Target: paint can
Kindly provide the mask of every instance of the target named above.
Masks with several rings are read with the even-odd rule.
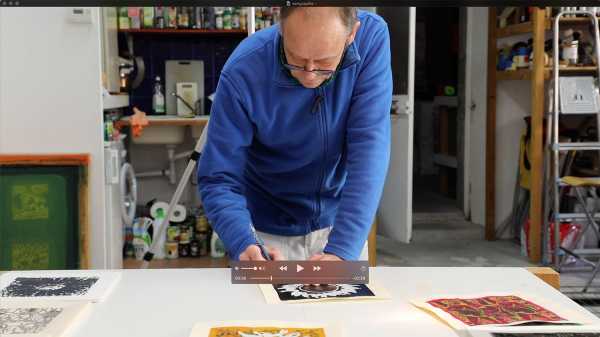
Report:
[[[196,219],[196,232],[207,232],[209,228],[209,223],[207,217],[202,213],[203,214],[199,214]]]
[[[190,256],[193,257],[198,257],[200,252],[199,251],[199,244],[197,240],[193,240],[190,244]]]
[[[208,232],[200,232],[196,234],[196,235],[198,243],[198,255],[201,256],[207,256],[209,253],[209,237]]]
[[[179,226],[171,224],[167,229],[167,241],[176,242],[180,240],[180,230]]]
[[[182,257],[188,257],[190,254],[190,243],[189,241],[187,242],[180,242],[179,245],[179,256]]]
[[[571,42],[563,44],[563,51],[562,55],[564,59],[568,61],[569,65],[576,65],[578,61],[578,41],[576,40]]]
[[[134,238],[133,243],[134,253],[136,260],[142,260],[145,254],[149,249],[149,247],[148,243],[143,240],[139,238]]]
[[[192,240],[193,232],[192,234],[192,229],[189,225],[185,224],[184,224],[180,226],[180,241],[184,242],[188,242]]]
[[[174,241],[167,241],[165,245],[166,255],[167,259],[177,259],[179,256],[179,247],[178,242]]]

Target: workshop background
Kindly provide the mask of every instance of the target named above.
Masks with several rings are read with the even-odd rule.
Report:
[[[73,8],[0,8],[0,201],[0,269],[138,268],[151,240],[162,240],[153,268],[194,268],[227,266],[228,260],[222,244],[203,213],[194,174],[187,182],[164,237],[152,238],[154,225],[166,216],[165,211],[182,177],[189,157],[210,116],[211,99],[225,61],[247,34],[252,13],[256,31],[279,23],[279,7],[102,7],[73,12]],[[600,168],[597,121],[588,109],[596,108],[598,65],[595,47],[597,38],[587,18],[571,14],[560,20],[559,42],[554,47],[553,19],[566,8],[502,7],[453,7],[435,8],[369,7],[387,21],[390,28],[395,101],[389,115],[392,120],[392,161],[384,195],[369,241],[372,266],[553,266],[563,271],[576,270],[562,277],[564,292],[580,292],[583,286],[597,287],[592,270],[599,265],[596,180]],[[564,100],[560,108],[571,113],[557,125],[551,123],[554,111],[550,100],[557,91],[565,98],[575,80],[589,87],[583,102]],[[558,142],[585,142],[587,147],[567,147],[560,154]],[[560,82],[553,82],[554,55],[558,55]],[[566,249],[556,251],[556,242]],[[596,13],[596,7],[583,8]]]

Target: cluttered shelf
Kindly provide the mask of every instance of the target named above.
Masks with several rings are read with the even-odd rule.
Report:
[[[502,38],[530,33],[532,32],[532,28],[533,26],[531,21],[521,23],[508,25],[507,27],[497,28],[496,33],[497,38]],[[546,24],[546,29],[550,29],[551,25],[548,19],[545,24]]]
[[[247,30],[243,29],[170,29],[166,28],[162,29],[158,28],[159,29],[119,29],[119,33],[140,34],[190,34],[213,35],[247,35]]]
[[[496,38],[504,38],[518,35],[527,34],[532,32],[532,22],[530,21],[521,23],[508,25],[505,27],[497,28],[496,33]],[[591,19],[584,17],[566,17],[559,20],[564,24],[582,24],[589,23]],[[546,19],[544,25],[546,31],[552,30],[552,26],[554,22],[554,18],[550,19]]]
[[[509,80],[531,80],[531,70],[527,68],[528,69],[524,69],[501,71],[496,71],[496,80],[500,81]],[[575,67],[561,67],[560,72],[564,73],[579,74],[595,73],[598,69],[594,66],[579,66]],[[546,67],[544,70],[544,79],[550,79],[553,73],[553,69]]]
[[[531,77],[531,70],[529,69],[517,69],[519,70],[507,71],[496,71],[496,80],[498,81],[511,80],[529,80]]]

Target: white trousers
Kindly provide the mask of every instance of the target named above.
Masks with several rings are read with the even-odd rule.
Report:
[[[327,244],[329,235],[333,227],[328,227],[314,231],[306,235],[298,236],[287,236],[275,235],[257,231],[258,236],[263,240],[266,246],[268,246],[279,249],[286,260],[308,260],[312,255],[323,253],[324,248]],[[364,245],[359,260],[364,261],[368,261],[368,240]]]

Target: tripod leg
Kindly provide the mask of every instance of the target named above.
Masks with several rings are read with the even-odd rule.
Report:
[[[166,216],[162,222],[158,223],[158,228],[155,229],[155,236],[150,247],[149,251],[145,254],[141,269],[147,269],[157,248],[156,246],[159,241],[158,238],[165,235],[166,228],[169,220],[171,217],[174,210],[174,206],[178,204],[182,194],[186,187],[190,178],[195,170],[196,164],[206,143],[208,130],[208,122],[204,128],[196,144],[194,151],[191,156],[186,168],[178,184],[175,192],[169,204],[169,207]]]

